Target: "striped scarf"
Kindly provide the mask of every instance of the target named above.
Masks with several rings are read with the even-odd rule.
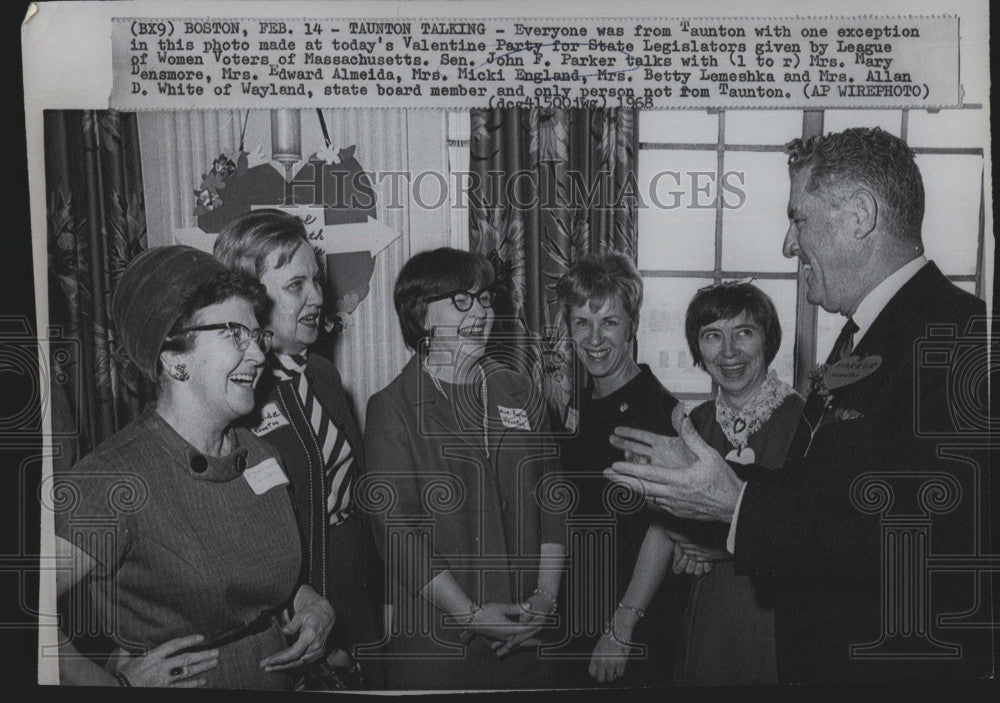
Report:
[[[346,436],[333,421],[328,412],[313,391],[305,373],[306,359],[305,354],[282,355],[277,353],[273,373],[278,380],[293,383],[320,450],[324,469],[325,484],[327,488],[326,505],[330,526],[337,525],[349,516],[351,508],[352,467],[354,460],[354,451]]]

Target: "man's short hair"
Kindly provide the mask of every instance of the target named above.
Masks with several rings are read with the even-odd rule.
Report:
[[[817,189],[856,184],[862,185],[872,191],[884,208],[885,222],[889,231],[901,240],[919,242],[924,210],[924,189],[919,169],[915,163],[913,150],[902,139],[877,128],[851,128],[841,132],[793,140],[785,146],[791,173],[811,167],[810,180],[806,187],[809,192],[815,194]],[[827,193],[823,196],[834,203],[835,194]]]

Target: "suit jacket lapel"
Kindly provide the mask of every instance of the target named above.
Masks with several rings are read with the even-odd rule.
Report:
[[[947,281],[932,261],[924,266],[893,296],[874,321],[851,355],[862,358],[874,354],[881,356],[884,364],[898,363],[899,355],[909,353],[905,346],[912,342],[912,335],[904,334],[904,329],[915,319],[914,311],[922,308],[926,300],[941,283]],[[809,427],[815,427],[823,412],[825,398],[811,390],[802,413]],[[809,443],[809,437],[805,427],[800,426],[790,447],[789,456],[802,455]],[[833,390],[831,394],[836,402],[837,397],[858,390],[854,383]],[[857,383],[862,384],[868,379],[862,378]]]
[[[459,442],[482,451],[481,426],[469,428],[465,431],[460,431],[459,419],[456,415],[452,398],[445,398],[422,367],[418,355],[414,356],[404,369],[405,393],[418,418],[418,430],[429,434],[428,440],[435,444],[452,444]]]

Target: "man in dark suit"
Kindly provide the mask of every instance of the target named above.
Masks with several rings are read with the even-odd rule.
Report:
[[[826,364],[817,370],[804,413],[810,430],[798,433],[783,469],[770,477],[740,470],[746,481],[695,433],[688,419],[675,411],[679,440],[625,430],[611,442],[652,463],[616,463],[607,473],[611,479],[636,485],[660,506],[680,517],[730,523],[728,548],[737,567],[776,586],[775,621],[779,677],[790,682],[898,680],[918,678],[982,678],[993,671],[989,630],[961,626],[976,621],[989,623],[991,593],[975,572],[927,572],[928,556],[988,554],[988,464],[944,447],[943,440],[961,438],[959,399],[950,396],[947,375],[927,373],[917,353],[928,336],[962,345],[970,333],[969,322],[986,314],[984,302],[952,285],[924,255],[921,235],[924,201],[922,181],[911,151],[903,141],[879,129],[856,129],[789,143],[790,193],[784,255],[801,260],[809,302],[847,318]],[[952,336],[938,337],[942,324]]]

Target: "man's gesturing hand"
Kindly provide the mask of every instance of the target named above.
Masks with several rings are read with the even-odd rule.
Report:
[[[603,473],[608,479],[628,486],[654,500],[656,504],[679,517],[710,521],[730,522],[743,484],[719,453],[707,445],[694,429],[690,420],[679,404],[674,410],[672,421],[681,437],[671,438],[626,428],[617,428],[615,446],[632,452],[637,456],[648,456],[652,464],[617,462]]]

